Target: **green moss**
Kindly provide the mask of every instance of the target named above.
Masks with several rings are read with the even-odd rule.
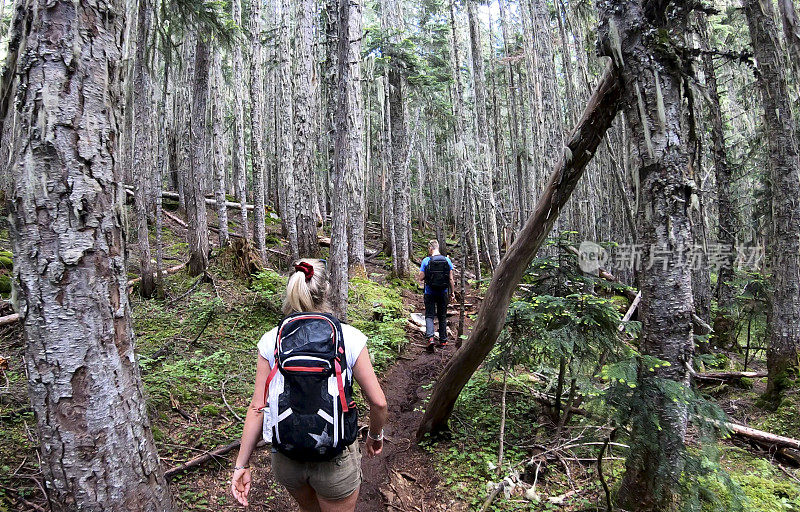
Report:
[[[6,274],[0,274],[0,293],[7,294],[11,292],[12,285],[11,284],[11,277]]]
[[[762,420],[755,423],[756,428],[770,432],[778,433],[784,436],[795,438],[800,437],[800,422],[797,421],[797,413],[800,408],[800,394],[796,391],[792,391],[787,393],[773,413],[764,416]]]
[[[388,366],[399,353],[406,341],[404,326],[406,322],[406,313],[400,291],[396,286],[382,284],[364,277],[355,277],[350,280],[348,316],[349,323],[363,332],[367,335],[370,352],[374,359],[373,363],[379,370]]]
[[[3,268],[11,270],[13,267],[13,254],[9,251],[0,251],[0,268]]]
[[[201,408],[201,414],[205,416],[218,416],[221,411],[219,407],[215,405],[209,404]]]
[[[704,500],[703,512],[715,512],[719,510],[735,510],[737,501],[741,501],[741,509],[745,512],[800,512],[800,486],[788,479],[769,462],[763,458],[753,456],[747,451],[737,448],[725,448],[721,461],[735,485],[733,489],[728,488],[719,480],[708,478],[704,479],[703,484],[708,494],[715,494],[715,499]]]

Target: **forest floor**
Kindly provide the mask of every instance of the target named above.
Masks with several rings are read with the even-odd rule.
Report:
[[[557,440],[551,413],[530,398],[531,390],[548,391],[545,374],[519,368],[508,374],[504,466],[500,473],[495,467],[498,454],[503,374],[488,361],[466,386],[453,412],[450,437],[415,444],[415,432],[433,382],[456,349],[453,345],[431,354],[424,350],[423,336],[408,324],[409,313],[423,311],[421,293],[414,282],[389,278],[389,263],[379,256],[369,262],[366,275],[351,279],[349,321],[368,335],[370,349],[389,404],[390,416],[383,455],[363,460],[364,479],[357,511],[477,511],[488,494],[487,484],[509,475],[526,484],[499,495],[489,510],[499,511],[526,510],[603,510],[604,496],[595,468],[596,451],[606,432],[589,418],[573,417]],[[131,295],[138,352],[154,437],[165,468],[173,468],[199,455],[238,440],[253,385],[257,340],[280,319],[280,298],[286,281],[281,272],[268,270],[246,277],[232,251],[215,249],[207,276],[193,279],[183,272],[167,277],[165,298],[144,300],[134,291]],[[35,421],[27,400],[21,330],[15,325],[0,327],[0,355],[6,361],[0,379],[0,512],[47,509],[36,451]],[[775,462],[770,454],[735,439],[719,443],[720,463],[745,496],[745,512],[800,512],[800,472]],[[800,394],[792,391],[777,413],[765,413],[756,402],[764,382],[757,380],[703,387],[703,391],[737,421],[779,434],[800,438]],[[229,491],[230,469],[236,454],[235,450],[170,479],[177,510],[199,511],[239,510]],[[271,478],[269,449],[259,449],[253,456],[254,479],[250,510],[297,511],[289,495]],[[165,231],[165,267],[186,260],[185,229],[168,219]],[[624,469],[624,446],[608,451],[604,471],[612,491]],[[282,242],[277,224],[267,231],[272,255],[267,267],[280,268]],[[474,304],[466,318],[467,330],[474,319],[480,292],[471,292],[466,301]],[[137,254],[130,244],[129,275],[137,276]],[[724,367],[741,368],[738,354],[726,354]],[[714,492],[725,494],[719,482],[710,478],[704,485]],[[7,229],[0,229],[0,251],[9,249]],[[418,238],[415,254],[422,255],[423,237]],[[706,504],[698,511],[728,510]],[[366,405],[359,399],[362,421],[366,420]],[[533,486],[534,494],[525,498],[524,491]],[[753,364],[763,366],[763,352]],[[0,315],[11,313],[5,303]],[[239,231],[234,221],[230,230]]]

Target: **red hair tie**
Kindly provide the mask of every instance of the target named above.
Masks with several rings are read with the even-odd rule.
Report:
[[[305,274],[305,279],[307,282],[311,280],[314,274],[314,267],[310,264],[306,262],[302,262],[295,265],[295,270],[301,272]]]

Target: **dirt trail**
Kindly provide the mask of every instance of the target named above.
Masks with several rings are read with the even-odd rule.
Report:
[[[415,435],[422,413],[422,407],[430,389],[429,384],[440,372],[455,350],[451,339],[450,345],[431,354],[426,351],[423,333],[407,328],[409,343],[398,360],[380,381],[387,398],[390,417],[386,430],[386,441],[383,454],[375,458],[364,458],[362,465],[364,476],[357,512],[370,512],[388,510],[450,511],[462,509],[459,505],[448,499],[437,488],[440,478],[434,469],[430,456],[419,448],[415,441]],[[404,293],[404,300],[417,312],[422,312],[422,297]]]

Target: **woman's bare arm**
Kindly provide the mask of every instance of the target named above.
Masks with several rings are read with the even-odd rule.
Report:
[[[262,431],[263,413],[261,409],[264,405],[264,387],[271,368],[267,360],[259,355],[257,366],[255,389],[246,415],[240,447],[236,462],[236,469],[232,478],[232,491],[237,500],[244,506],[248,505],[247,497],[250,490],[251,478],[249,469],[243,469],[248,466],[249,460],[261,436]]]
[[[388,414],[388,409],[385,396],[374,372],[367,348],[365,347],[359,355],[353,368],[353,374],[355,379],[359,384],[366,399],[370,406],[370,412],[369,433],[366,446],[368,455],[376,455],[381,452],[383,444],[372,439],[380,435],[386,423]]]

